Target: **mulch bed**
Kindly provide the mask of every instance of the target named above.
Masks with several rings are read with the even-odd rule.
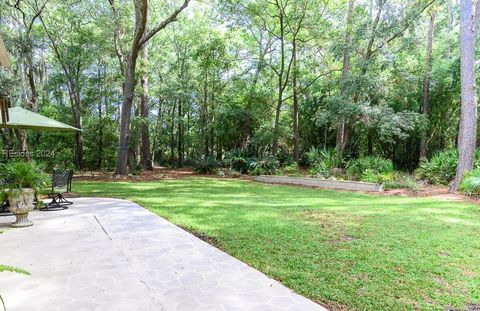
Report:
[[[181,168],[181,169],[162,167],[156,167],[151,171],[143,171],[138,175],[131,175],[121,178],[114,177],[114,171],[83,171],[75,174],[74,178],[77,180],[98,181],[115,182],[122,182],[126,181],[133,182],[138,182],[153,181],[169,179],[179,179],[191,177],[198,177],[221,178],[228,178],[228,176],[197,174],[190,168]],[[249,180],[254,179],[250,176],[246,175],[242,175],[236,179],[242,179]]]

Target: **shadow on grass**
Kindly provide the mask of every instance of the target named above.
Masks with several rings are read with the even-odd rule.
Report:
[[[75,185],[77,191],[85,195],[123,198],[131,200],[201,237],[311,299],[332,305],[341,305],[349,309],[387,310],[412,309],[444,309],[448,306],[459,308],[480,299],[480,240],[477,235],[480,224],[480,207],[467,203],[418,198],[377,196],[357,193],[262,184],[247,181],[198,178],[137,183],[101,183],[83,182]]]

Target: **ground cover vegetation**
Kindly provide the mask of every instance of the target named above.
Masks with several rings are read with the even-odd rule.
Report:
[[[480,15],[471,13],[475,4],[470,1],[413,0],[409,1],[385,0],[359,1],[284,0],[140,1],[114,0],[104,1],[11,0],[0,3],[0,31],[14,62],[10,70],[0,69],[0,87],[13,104],[71,124],[84,130],[75,134],[1,130],[1,149],[6,150],[56,150],[55,157],[39,159],[47,168],[75,166],[77,170],[88,169],[115,171],[116,176],[135,174],[156,165],[179,167],[194,166],[198,172],[214,172],[219,165],[241,173],[262,174],[295,173],[297,167],[312,176],[391,183],[398,186],[400,180],[411,180],[420,164],[419,177],[431,183],[445,184],[473,169],[471,141],[476,138],[475,111],[467,113],[477,97],[461,92],[475,74],[467,56],[476,33],[461,32],[465,25],[478,22],[464,17]],[[441,156],[458,147],[458,172],[435,176],[426,168],[442,161]],[[470,71],[460,74],[461,63]],[[458,181],[452,184],[453,191],[458,187]]]
[[[105,196],[129,199],[193,233],[257,269],[278,280],[298,293],[337,310],[474,310],[480,302],[480,267],[478,263],[480,244],[478,237],[480,222],[478,205],[432,198],[423,198],[371,195],[296,187],[261,184],[246,180],[217,178],[189,178],[148,182],[83,182],[75,184],[75,191],[86,196]]]

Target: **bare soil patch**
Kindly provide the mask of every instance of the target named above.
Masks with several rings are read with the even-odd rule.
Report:
[[[186,178],[194,176],[197,177],[222,178],[229,178],[228,174],[223,176],[212,174],[214,175],[197,174],[190,168],[178,168],[156,167],[151,171],[142,171],[137,175],[131,175],[121,178],[115,177],[113,171],[82,171],[76,174],[74,178],[77,180],[100,181],[113,182],[122,182],[126,181],[133,182],[138,182],[162,180],[169,180]],[[252,179],[251,176],[241,175],[238,179]]]
[[[458,201],[462,201],[471,203],[476,204],[480,204],[480,200],[479,198],[463,195],[459,193],[454,193],[450,192],[448,186],[442,186],[422,185],[417,190],[403,189],[397,189],[385,190],[384,192],[376,193],[376,195],[397,196],[420,197],[425,197],[436,198],[445,200]]]
[[[123,178],[114,177],[114,171],[82,171],[75,175],[75,179],[79,180],[100,181],[130,181],[134,182],[151,181],[165,179],[179,179],[191,176],[195,175],[194,174],[193,170],[188,168],[176,169],[161,167],[157,167],[150,171],[143,171],[136,175],[129,175]]]
[[[461,309],[447,308],[448,311],[480,311],[480,304],[468,304],[465,309]]]

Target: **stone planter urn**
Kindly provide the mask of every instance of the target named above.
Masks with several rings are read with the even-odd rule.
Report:
[[[28,214],[35,208],[33,203],[34,199],[34,189],[28,188],[23,189],[13,189],[8,192],[9,204],[10,202],[9,210],[14,214],[16,218],[15,222],[11,224],[11,227],[17,228],[26,227],[32,226],[33,224],[28,218]]]

